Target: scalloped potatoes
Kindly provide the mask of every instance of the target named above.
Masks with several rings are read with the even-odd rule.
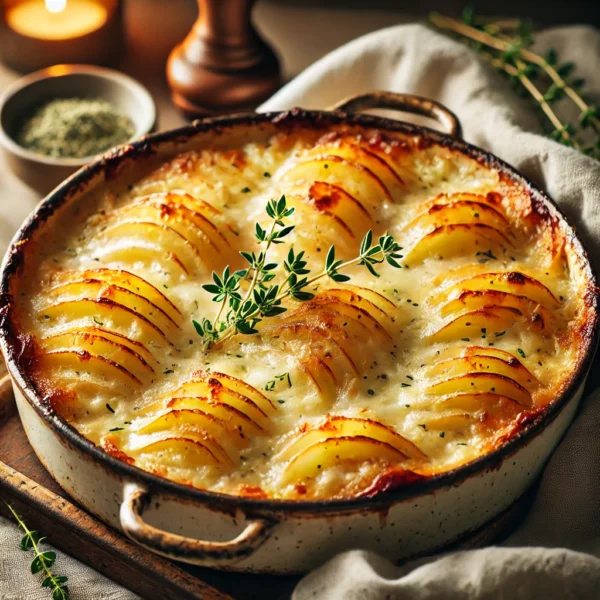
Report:
[[[464,464],[494,449],[517,432],[524,417],[541,411],[562,391],[581,357],[579,342],[585,334],[587,285],[568,240],[553,219],[535,209],[527,190],[461,152],[399,134],[389,138],[372,131],[368,137],[341,126],[338,132],[301,131],[275,135],[268,143],[184,153],[160,166],[127,189],[100,194],[91,214],[75,217],[60,239],[50,241],[17,301],[16,319],[33,352],[29,375],[53,407],[85,436],[118,458],[159,475],[200,488],[247,496],[299,499],[345,497],[377,493],[391,479],[405,485]],[[257,336],[236,336],[220,346],[204,352],[191,320],[214,316],[216,305],[202,288],[214,271],[244,266],[239,252],[256,250],[254,223],[266,224],[265,204],[284,194],[295,210],[289,244],[306,252],[311,270],[320,272],[329,246],[334,243],[341,259],[355,257],[363,234],[390,232],[403,247],[402,270],[382,265],[379,279],[357,266],[348,271],[350,283],[318,282],[313,301],[287,303],[288,312],[261,322]],[[290,245],[274,247],[271,257],[282,263]]]

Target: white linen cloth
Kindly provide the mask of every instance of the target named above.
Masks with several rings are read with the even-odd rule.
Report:
[[[294,600],[499,599],[600,599],[600,390],[588,389],[580,414],[546,468],[535,503],[523,525],[500,547],[453,553],[397,567],[373,554],[354,549],[337,557],[302,580],[294,591]],[[351,94],[379,89],[419,94],[440,100],[452,109],[462,120],[465,139],[500,156],[548,191],[580,231],[588,245],[596,265],[600,265],[600,163],[542,137],[533,110],[515,96],[506,83],[467,48],[420,25],[392,27],[357,39],[315,63],[260,108],[266,111],[293,107],[324,108]],[[19,532],[5,520],[0,518],[0,598],[8,600],[40,600],[49,596],[27,569],[30,556],[18,550]],[[572,60],[578,65],[578,75],[587,78],[589,90],[600,95],[600,34],[587,26],[550,30],[538,36],[539,47],[555,46],[562,60]],[[72,558],[58,552],[56,572],[69,576],[74,600],[132,600],[136,597]]]

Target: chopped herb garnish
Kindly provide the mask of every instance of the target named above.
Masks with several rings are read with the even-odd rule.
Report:
[[[497,337],[501,337],[505,335],[506,334],[506,330],[498,332],[495,333],[496,338]]]
[[[427,431],[427,427],[426,424],[418,424],[419,427],[421,427],[426,431]]]
[[[457,445],[466,446],[469,444],[462,442],[457,442]]]
[[[268,172],[264,172],[263,175],[264,177],[269,178],[271,177],[271,174]]]
[[[250,188],[246,186],[247,187],[245,187],[240,191],[243,193],[248,193],[252,190]]]
[[[461,338],[462,341],[469,342],[470,340],[470,338]]]
[[[163,374],[170,374],[174,373],[174,370],[170,369],[165,369],[163,372]]]
[[[105,324],[94,316],[93,319],[95,323],[99,325],[101,325]]]
[[[283,399],[279,399],[276,401],[280,404],[284,404],[285,402],[285,400]]]
[[[523,358],[526,358],[526,354],[524,352],[521,348],[518,348],[517,351],[519,355]]]
[[[110,428],[109,432],[112,432],[124,430],[124,428],[122,427],[116,427],[111,429]]]
[[[443,431],[439,433],[439,437],[442,438],[446,437],[445,436],[445,432]]]
[[[482,336],[480,336],[484,339],[486,338],[487,332],[486,328],[481,328],[481,330]]]
[[[367,391],[370,396],[373,396],[375,393],[373,389],[368,389]]]
[[[115,413],[115,411],[111,406],[110,404],[106,403],[106,407],[111,413]]]

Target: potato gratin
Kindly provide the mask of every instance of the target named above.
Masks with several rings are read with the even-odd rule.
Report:
[[[454,149],[407,134],[361,134],[347,125],[334,131],[300,130],[275,134],[266,141],[180,154],[124,188],[97,192],[63,218],[37,244],[39,258],[28,260],[10,317],[14,330],[19,332],[26,371],[43,400],[88,439],[116,458],[158,475],[202,489],[257,498],[320,499],[368,495],[454,469],[501,446],[565,390],[583,355],[592,289],[568,237],[545,206],[536,207],[528,190],[489,166]],[[402,247],[401,269],[379,265],[380,279],[358,265],[344,272],[352,277],[348,284],[321,279],[311,301],[286,301],[287,313],[262,320],[257,335],[238,335],[206,351],[191,321],[214,317],[218,306],[201,286],[229,265],[233,271],[247,266],[239,251],[258,251],[254,224],[267,222],[266,203],[283,195],[294,209],[292,234],[269,252],[275,262],[283,263],[290,247],[304,252],[313,273],[320,273],[330,244],[342,260],[357,257],[359,243],[369,229],[376,237],[388,231]]]

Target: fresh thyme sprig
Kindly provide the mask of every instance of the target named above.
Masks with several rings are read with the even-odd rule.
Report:
[[[255,227],[256,241],[265,248],[258,252],[240,252],[248,264],[247,269],[231,272],[228,265],[221,275],[212,272],[213,283],[203,285],[203,289],[213,295],[213,301],[220,304],[214,321],[204,317],[200,322],[193,320],[196,331],[202,338],[206,349],[237,334],[252,335],[259,331],[255,328],[264,318],[280,315],[288,310],[282,301],[289,297],[299,301],[311,300],[315,295],[309,290],[318,281],[326,277],[336,282],[347,282],[351,277],[339,272],[353,265],[364,265],[375,277],[379,276],[375,266],[386,262],[397,269],[402,267],[397,261],[403,256],[398,253],[401,249],[390,234],[383,234],[374,246],[372,231],[368,232],[362,240],[358,256],[345,262],[336,258],[335,246],[331,246],[327,253],[323,270],[310,278],[304,251],[296,253],[292,246],[289,250],[282,269],[279,263],[269,261],[268,253],[273,244],[284,244],[284,239],[294,230],[294,226],[287,223],[295,208],[288,207],[285,195],[276,200],[269,200],[266,211],[271,220],[270,226],[264,230],[258,222]],[[248,288],[243,292],[242,284]],[[280,283],[274,282],[279,277]]]
[[[31,573],[34,574],[43,571],[46,576],[42,582],[41,587],[51,588],[53,600],[70,600],[70,593],[66,583],[69,579],[65,576],[54,575],[51,569],[55,562],[56,558],[55,552],[49,551],[40,551],[40,545],[46,538],[41,536],[40,532],[34,530],[30,530],[22,519],[11,506],[6,504],[20,527],[25,534],[20,543],[21,550],[26,551],[33,550],[35,555],[31,563]]]
[[[472,8],[466,7],[461,21],[435,13],[430,16],[431,22],[440,29],[454,33],[509,78],[510,82],[525,94],[531,96],[542,112],[548,124],[545,128],[550,138],[600,160],[600,109],[586,100],[581,91],[586,81],[573,76],[575,65],[571,62],[559,63],[556,51],[551,47],[543,57],[529,49],[533,43],[533,30],[529,20],[489,23],[478,23]],[[577,125],[562,121],[552,105],[563,97],[569,98],[580,112]],[[587,144],[582,139],[583,129],[594,133],[593,138]]]

